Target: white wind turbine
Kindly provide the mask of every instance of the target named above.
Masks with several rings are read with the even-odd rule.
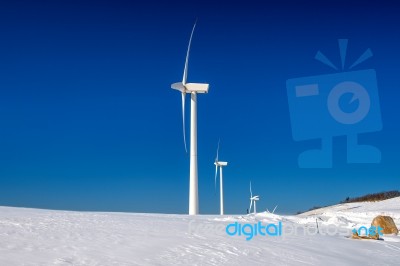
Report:
[[[251,209],[254,201],[254,214],[256,214],[256,203],[259,199],[259,198],[258,194],[257,196],[253,196],[252,194],[251,181],[250,182],[250,204],[249,213],[251,213]]]
[[[273,214],[274,214],[275,210],[277,209],[278,205],[276,205],[271,213],[268,209],[267,207],[267,212]]]
[[[191,97],[191,121],[190,130],[191,128],[190,137],[190,177],[189,200],[189,215],[195,215],[199,213],[198,190],[198,175],[197,152],[197,93],[208,93],[209,84],[201,83],[187,83],[188,67],[188,63],[191,44],[192,39],[194,30],[197,24],[195,23],[192,30],[189,41],[186,57],[184,69],[182,82],[173,83],[170,88],[180,91],[182,96],[182,112],[183,130],[183,134],[185,149],[187,151],[186,145],[185,128],[185,99],[186,93],[190,93]]]
[[[219,161],[218,157],[219,151],[219,146],[220,142],[218,142],[218,146],[217,151],[216,158],[214,163],[216,167],[215,170],[215,189],[216,187],[216,182],[218,170],[218,166],[220,170],[220,174],[220,215],[223,215],[224,213],[224,209],[223,190],[223,177],[222,168],[225,166],[227,166],[228,162]]]

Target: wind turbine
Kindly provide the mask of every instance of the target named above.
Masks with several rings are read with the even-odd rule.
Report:
[[[278,205],[276,205],[271,213],[268,209],[267,207],[267,212],[273,214],[274,214],[275,210],[277,209]]]
[[[191,95],[191,104],[190,147],[190,170],[189,205],[189,215],[195,215],[199,213],[198,190],[198,174],[197,151],[197,93],[208,93],[209,84],[201,83],[187,83],[188,69],[188,63],[191,44],[192,39],[194,31],[196,26],[196,21],[191,32],[191,33],[187,50],[185,63],[182,82],[173,83],[170,88],[177,90],[181,92],[182,100],[182,113],[183,131],[183,135],[185,150],[187,153],[185,130],[185,100],[187,92]]]
[[[256,203],[259,199],[259,198],[258,194],[257,196],[253,196],[252,194],[251,181],[250,182],[250,204],[249,213],[251,212],[251,208],[254,201],[254,214],[256,214]]]
[[[220,174],[220,215],[224,215],[224,210],[223,191],[223,177],[222,168],[225,166],[227,166],[228,162],[219,161],[218,156],[219,152],[219,148],[220,140],[218,143],[217,153],[216,158],[214,163],[216,167],[215,170],[215,189],[216,187],[216,182],[218,170],[218,166],[220,170]]]

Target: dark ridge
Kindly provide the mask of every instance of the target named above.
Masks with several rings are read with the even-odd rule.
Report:
[[[365,202],[381,201],[397,197],[400,197],[400,191],[396,190],[392,190],[394,191],[389,191],[376,193],[368,194],[361,196],[352,198],[348,197],[344,200],[339,203]],[[295,214],[299,214],[311,211],[317,209],[322,208],[328,206],[315,206],[305,211],[299,211]]]
[[[348,197],[344,200],[339,203],[342,203],[360,202],[379,201],[385,200],[393,198],[398,197],[400,196],[400,191],[396,190],[394,190],[392,191],[383,192],[377,193],[369,194],[357,197],[352,198]]]

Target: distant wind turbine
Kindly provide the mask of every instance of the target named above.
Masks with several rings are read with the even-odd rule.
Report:
[[[277,209],[278,205],[276,205],[271,213],[268,209],[267,207],[267,212],[270,213],[274,214],[275,210]]]
[[[185,123],[185,103],[186,93],[191,93],[191,121],[190,130],[191,128],[190,137],[190,170],[189,205],[189,215],[195,215],[199,213],[198,190],[198,174],[197,151],[197,93],[208,93],[209,84],[201,83],[187,83],[188,69],[188,63],[191,44],[192,39],[193,35],[197,23],[195,23],[192,30],[189,41],[186,57],[184,69],[182,82],[173,83],[170,88],[177,90],[181,92],[182,100],[182,112],[183,132],[183,136],[186,153],[187,151],[186,144]]]
[[[257,196],[253,196],[252,192],[251,181],[250,182],[250,204],[249,213],[251,213],[251,209],[254,201],[254,214],[256,214],[256,203],[259,199],[259,198],[258,194]]]
[[[215,190],[216,188],[216,182],[218,170],[218,166],[220,170],[220,174],[220,215],[224,215],[224,208],[223,189],[223,177],[222,168],[225,166],[227,166],[228,162],[219,161],[218,155],[219,153],[220,140],[218,143],[216,158],[214,163],[216,167],[215,170]]]

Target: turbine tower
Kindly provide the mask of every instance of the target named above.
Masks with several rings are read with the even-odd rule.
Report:
[[[208,93],[209,84],[201,83],[187,83],[188,69],[188,63],[191,44],[193,33],[197,24],[195,23],[192,29],[187,50],[185,63],[182,82],[173,83],[170,88],[177,90],[181,92],[182,100],[182,111],[183,133],[184,142],[185,148],[186,153],[187,151],[186,145],[185,126],[185,100],[187,92],[191,95],[191,103],[190,146],[190,174],[189,197],[189,215],[196,215],[199,213],[198,190],[198,174],[197,151],[197,93]]]
[[[250,202],[249,213],[251,212],[251,208],[254,201],[254,214],[256,214],[256,203],[259,199],[259,196],[258,195],[253,197],[252,193],[251,182],[250,180]]]
[[[218,170],[218,166],[220,170],[220,174],[220,215],[224,215],[224,209],[223,190],[223,177],[222,168],[228,164],[227,162],[219,161],[218,156],[219,150],[219,146],[220,142],[218,142],[218,145],[216,158],[214,163],[216,167],[215,170],[215,190],[216,188],[216,181]]]

